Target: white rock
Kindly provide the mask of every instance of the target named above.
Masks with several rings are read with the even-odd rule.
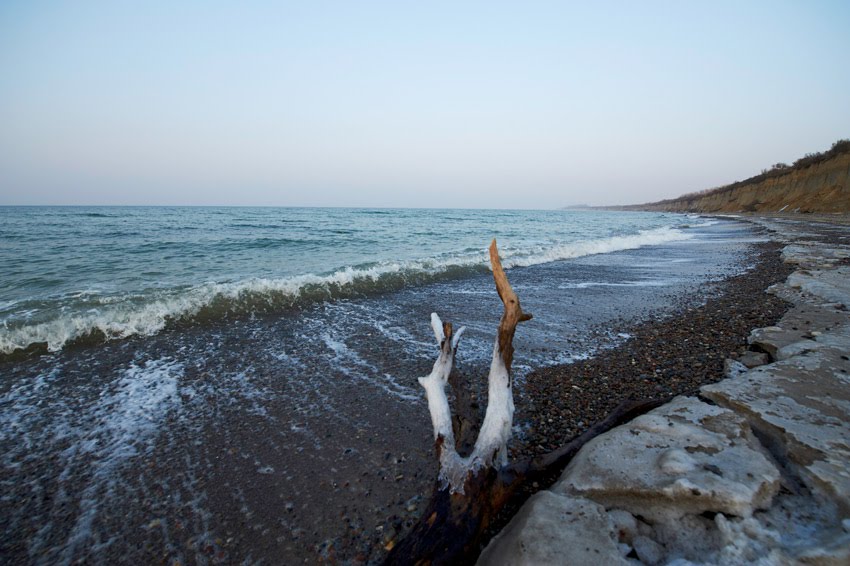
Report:
[[[779,471],[761,452],[744,419],[730,411],[690,398],[679,397],[670,403],[594,439],[576,456],[553,489],[557,492],[591,499],[607,507],[614,507],[651,519],[709,511],[749,517],[754,510],[767,507],[779,487]]]
[[[724,362],[724,376],[727,378],[735,378],[747,373],[750,370],[747,366],[740,362],[732,359],[727,358]]]
[[[639,558],[643,563],[653,566],[661,562],[665,554],[663,547],[651,539],[646,537],[638,536],[633,542],[633,547]]]
[[[683,475],[695,470],[697,466],[697,462],[685,452],[683,450],[671,448],[661,453],[657,463],[659,469],[663,472],[669,475]]]
[[[786,283],[789,287],[797,287],[815,299],[827,303],[845,303],[850,295],[850,268],[840,267],[827,271],[811,273],[797,272],[790,275]]]
[[[720,405],[746,415],[773,451],[813,490],[825,501],[835,501],[845,513],[850,514],[850,383],[850,361],[846,360],[850,338],[850,326],[842,326],[805,343],[806,348],[801,353],[770,365],[754,369],[740,379],[724,381],[701,388],[702,394]]]
[[[478,560],[478,564],[503,566],[522,565],[535,566],[553,564],[588,565],[624,565],[629,563],[620,553],[613,523],[600,505],[584,499],[564,496],[546,490],[534,495],[500,534],[491,541]]]
[[[622,510],[615,509],[607,511],[612,522],[620,543],[630,544],[634,537],[638,535],[638,522],[632,514]]]

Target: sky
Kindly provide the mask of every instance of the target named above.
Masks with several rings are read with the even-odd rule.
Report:
[[[5,0],[0,3],[0,204],[352,206],[375,207],[552,208],[581,204],[606,205],[651,202],[744,179],[779,161],[789,162],[850,135],[850,1],[579,2],[355,2],[77,1]]]

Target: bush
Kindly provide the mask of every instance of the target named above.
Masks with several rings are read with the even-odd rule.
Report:
[[[768,169],[762,169],[761,174],[723,186],[689,193],[677,198],[659,202],[663,203],[696,198],[706,195],[731,190],[745,185],[758,183],[766,179],[781,176],[794,170],[803,169],[841,154],[850,152],[850,139],[840,139],[833,143],[830,149],[824,152],[808,153],[795,161],[790,165],[780,162],[773,165]]]

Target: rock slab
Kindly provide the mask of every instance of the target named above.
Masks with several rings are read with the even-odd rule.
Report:
[[[779,488],[780,472],[761,451],[758,441],[752,436],[746,420],[729,410],[710,405],[694,398],[678,397],[668,404],[594,439],[576,456],[552,489],[558,493],[589,498],[609,508],[617,508],[652,519],[676,518],[686,514],[717,513],[748,517],[756,510],[768,507]]]
[[[556,564],[563,563],[564,557],[569,557],[570,564],[606,564],[615,565],[628,563],[619,544],[613,521],[602,506],[586,499],[568,497],[549,491],[541,491],[534,495],[501,533],[493,539],[479,559],[479,564],[506,566]]]

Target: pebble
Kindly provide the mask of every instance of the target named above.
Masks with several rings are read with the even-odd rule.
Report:
[[[768,286],[786,279],[793,269],[781,261],[777,244],[769,242],[757,246],[752,261],[756,267],[745,273],[706,287],[705,293],[683,299],[683,303],[707,297],[703,305],[684,304],[679,312],[665,319],[649,321],[632,328],[616,328],[611,331],[628,334],[630,338],[614,349],[603,351],[594,358],[532,371],[527,377],[524,391],[517,395],[515,423],[525,426],[528,432],[521,442],[514,441],[513,458],[529,457],[550,451],[552,447],[564,444],[589,423],[600,421],[624,400],[663,398],[674,395],[695,393],[702,385],[724,378],[724,363],[730,352],[747,352],[747,337],[753,328],[772,326],[787,311],[788,305],[775,296],[763,293]]]

